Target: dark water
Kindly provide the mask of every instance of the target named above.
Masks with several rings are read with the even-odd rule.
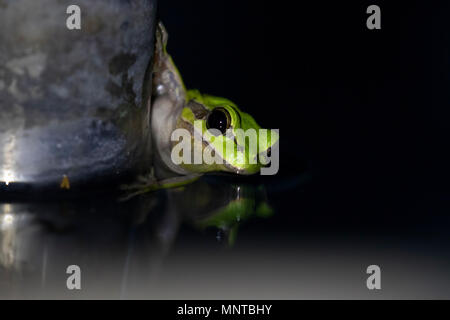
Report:
[[[311,170],[307,170],[279,176],[242,178],[208,176],[182,189],[166,190],[133,198],[125,202],[119,201],[112,194],[69,201],[1,202],[0,207],[1,228],[0,247],[0,298],[102,298],[213,299],[264,298],[269,299],[332,298],[450,298],[450,258],[448,228],[450,224],[445,208],[449,208],[450,198],[443,194],[419,195],[412,193],[405,199],[400,196],[381,192],[375,197],[362,190],[327,190],[313,179]],[[382,290],[369,291],[366,286],[366,268],[373,264],[380,266],[382,274]],[[81,268],[81,290],[69,290],[66,285],[69,275],[66,271],[71,264]]]
[[[281,194],[285,189],[304,188],[311,180],[310,172],[304,172],[290,178],[278,186],[270,186],[259,176],[243,178],[230,176],[206,176],[183,188],[164,190],[133,197],[127,200],[123,199],[127,192],[101,193],[91,197],[85,194],[75,199],[35,199],[30,200],[6,198],[4,192],[0,207],[0,297],[9,299],[22,298],[188,298],[229,295],[231,289],[247,271],[254,269],[252,259],[248,260],[247,255],[259,251],[249,250],[245,246],[253,246],[260,236],[266,238],[267,234],[257,228],[269,228],[273,217],[280,214],[270,199],[271,194]],[[68,277],[67,268],[72,265],[80,266],[82,290],[70,291],[65,284]],[[236,273],[235,269],[240,263],[242,271]],[[257,226],[255,230],[245,230],[252,225]],[[190,285],[183,281],[194,281]]]

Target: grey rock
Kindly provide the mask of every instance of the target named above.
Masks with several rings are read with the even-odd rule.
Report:
[[[66,25],[68,7],[74,1],[60,0],[0,0],[0,189],[14,189],[14,185],[29,185],[40,188],[46,186],[58,188],[65,174],[74,189],[96,182],[132,176],[151,168],[151,143],[149,126],[151,86],[150,81],[156,6],[156,0],[79,0],[75,3],[81,7],[81,30],[69,30]]]

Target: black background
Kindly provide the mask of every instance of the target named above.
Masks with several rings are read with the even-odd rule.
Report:
[[[272,1],[198,0],[192,1],[164,0],[159,3],[159,13],[170,34],[169,49],[189,88],[199,88],[203,92],[230,98],[244,110],[252,114],[263,127],[280,128],[281,162],[279,177],[287,177],[301,171],[313,171],[312,190],[305,204],[320,216],[308,221],[319,228],[335,228],[335,222],[352,230],[365,224],[365,229],[393,228],[391,231],[413,229],[431,233],[447,219],[449,169],[450,159],[448,152],[449,122],[448,100],[450,51],[449,4],[444,2],[410,1],[319,1],[310,2]],[[370,30],[366,28],[367,6],[377,4],[381,9],[381,30]],[[293,190],[288,194],[291,200],[282,204],[286,208],[296,208],[300,190]],[[424,227],[424,220],[433,221],[433,230]]]

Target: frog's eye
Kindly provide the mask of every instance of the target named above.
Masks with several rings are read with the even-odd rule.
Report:
[[[231,123],[231,117],[229,113],[225,108],[219,107],[213,110],[209,115],[207,119],[206,125],[208,130],[211,129],[215,129],[219,130],[222,134],[225,134],[226,130],[230,127]]]

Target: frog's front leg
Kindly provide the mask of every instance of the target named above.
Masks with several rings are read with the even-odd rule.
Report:
[[[153,174],[153,169],[151,174],[147,176],[142,176],[138,177],[138,182],[134,184],[126,185],[121,185],[121,190],[130,192],[124,196],[120,198],[120,201],[126,201],[135,196],[159,190],[164,189],[176,188],[181,187],[194,182],[201,177],[201,174],[193,174],[178,176],[160,180],[157,180]]]

